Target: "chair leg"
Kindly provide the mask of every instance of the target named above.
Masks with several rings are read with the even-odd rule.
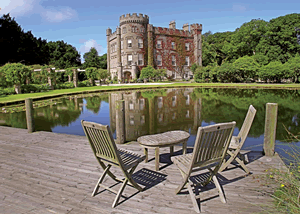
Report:
[[[95,196],[95,195],[97,192],[100,186],[100,185],[102,182],[107,173],[108,173],[111,166],[112,165],[108,165],[105,169],[101,176],[100,177],[96,185],[92,194],[92,197]]]
[[[125,176],[128,180],[131,185],[135,188],[140,191],[143,191],[143,188],[141,187],[133,180],[132,175],[137,166],[136,164],[134,167],[133,166],[129,172],[124,171]]]
[[[122,195],[122,193],[124,190],[127,183],[128,183],[128,179],[126,178],[123,183],[119,190],[117,195],[112,205],[112,208],[114,208],[117,204],[119,200],[121,195]]]
[[[215,174],[213,177],[213,180],[216,187],[218,190],[220,198],[222,203],[226,203],[226,201],[221,185],[219,183],[217,178]]]
[[[159,147],[156,147],[155,150],[155,170],[158,171],[159,171]]]
[[[148,161],[148,148],[144,148],[144,153],[146,157],[145,159],[145,163],[149,162]]]
[[[237,155],[238,154],[233,153],[228,150],[227,152],[230,156],[230,157],[226,162],[222,164],[219,170],[219,172],[221,172],[228,167],[230,163],[234,160]]]
[[[174,148],[174,146],[170,146],[170,157],[173,156]]]
[[[194,195],[192,187],[192,183],[190,180],[188,183],[188,190],[193,204],[194,210],[198,213],[200,213],[200,209],[195,196]],[[194,188],[196,188],[195,186]]]
[[[175,191],[176,195],[177,194],[183,189],[186,184],[188,180],[188,178],[189,176],[185,174],[180,170],[181,173],[183,177],[183,182],[179,185]]]
[[[251,173],[250,172],[242,160],[240,160],[237,156],[235,160],[237,161],[247,174]]]

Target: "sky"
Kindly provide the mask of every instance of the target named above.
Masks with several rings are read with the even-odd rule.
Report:
[[[170,1],[158,0],[145,1],[139,0],[124,1],[124,0],[107,1],[99,0],[80,0],[76,1],[72,0],[0,0],[0,17],[4,14],[10,13],[25,32],[30,31],[35,37],[45,39],[49,42],[61,40],[75,47],[80,53],[83,60],[83,54],[89,51],[91,47],[95,47],[100,55],[107,53],[106,30],[109,27],[114,32],[119,24],[119,17],[124,14],[141,13],[149,16],[149,23],[156,27],[169,27],[169,22],[175,20],[177,29],[182,29],[183,24],[187,23],[189,24],[198,23],[203,25],[203,33],[210,31],[214,33],[218,32],[233,31],[244,23],[256,19],[268,20],[293,13],[300,13],[300,0],[254,0],[250,1],[212,0],[174,0]]]

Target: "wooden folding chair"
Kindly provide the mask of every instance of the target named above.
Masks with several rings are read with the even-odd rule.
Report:
[[[200,196],[195,196],[193,192],[193,186],[196,192],[198,191],[197,187],[200,186],[204,187],[209,184],[212,179],[219,192],[220,199],[223,203],[227,203],[221,186],[218,181],[217,174],[220,167],[225,157],[236,122],[233,122],[227,123],[222,123],[209,126],[205,127],[199,127],[198,130],[193,152],[193,153],[177,156],[170,158],[179,169],[183,177],[183,181],[178,187],[175,192],[177,194],[183,189],[186,184],[188,184],[188,191],[191,197],[194,208],[197,213],[200,213],[200,209],[197,203],[197,199]],[[191,173],[204,169],[208,169],[210,173],[203,182],[201,179],[191,179]]]
[[[234,160],[244,169],[247,174],[251,173],[250,172],[244,163],[246,161],[245,160],[244,156],[240,154],[240,151],[243,146],[244,143],[250,130],[252,124],[256,113],[256,109],[251,105],[250,105],[246,116],[243,124],[238,135],[239,136],[233,136],[231,140],[227,154],[229,157],[227,161],[224,158],[224,162],[220,168],[219,172],[221,172],[226,168],[228,167],[230,163]]]
[[[132,175],[138,164],[144,160],[146,156],[142,156],[129,151],[123,150],[117,148],[110,129],[108,125],[103,125],[92,122],[89,122],[82,120],[81,123],[84,131],[87,137],[96,158],[104,171],[97,183],[91,196],[95,196],[99,188],[102,187],[116,194],[116,197],[112,205],[113,209],[116,206],[125,187],[128,184],[140,191],[144,190],[132,179]],[[102,184],[103,180],[106,175],[108,175],[113,179],[118,182],[122,182],[123,183],[118,192],[115,190]],[[112,165],[119,167],[123,173],[125,178],[123,179],[117,178],[110,170]]]

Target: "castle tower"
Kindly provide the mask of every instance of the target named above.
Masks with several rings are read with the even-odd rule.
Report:
[[[194,38],[194,56],[197,64],[201,66],[202,66],[202,36],[201,38],[202,32],[202,24],[192,24],[190,27],[192,33]]]
[[[107,41],[107,70],[110,71],[110,45],[109,38],[112,33],[111,29],[109,27],[106,31]]]
[[[149,22],[149,17],[146,15],[134,13],[132,15],[130,14],[122,15],[120,18],[120,45],[121,49],[120,51],[121,55],[122,71],[124,75],[124,79],[128,79],[129,74],[132,79],[137,78],[136,69],[135,65],[142,66],[146,64],[145,58],[147,47],[147,25]]]

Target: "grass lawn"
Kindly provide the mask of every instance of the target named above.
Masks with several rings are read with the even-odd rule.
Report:
[[[4,96],[0,96],[0,107],[7,104],[11,104],[15,102],[23,102],[27,98],[33,98],[33,100],[37,99],[46,98],[58,97],[59,96],[75,94],[96,92],[115,91],[121,90],[140,89],[154,88],[187,87],[215,87],[238,88],[260,88],[283,89],[300,89],[300,84],[263,84],[251,83],[247,84],[243,83],[172,83],[174,84],[158,85],[135,85],[113,86],[103,86],[85,87],[81,87],[69,89],[63,89],[53,90],[46,92],[33,93],[10,95]]]

